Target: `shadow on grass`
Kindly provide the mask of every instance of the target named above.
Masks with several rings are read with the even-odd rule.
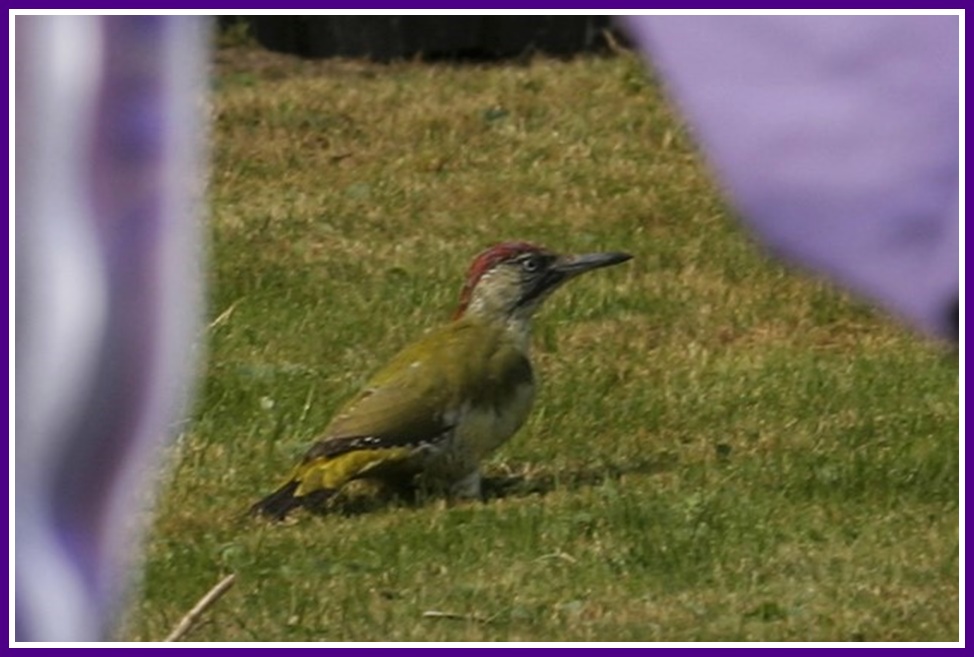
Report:
[[[649,459],[622,465],[612,464],[558,472],[536,471],[507,475],[489,475],[484,477],[482,502],[488,504],[494,500],[546,495],[556,491],[571,491],[600,486],[608,482],[616,482],[624,477],[634,475],[649,476],[672,470],[676,466],[677,458],[675,454],[666,454]],[[338,514],[345,516],[356,516],[396,507],[419,508],[438,503],[449,503],[443,495],[410,485],[388,486],[379,486],[373,483],[353,482],[362,484],[342,492],[322,508],[310,511],[316,515]]]
[[[611,481],[618,481],[628,475],[654,475],[674,469],[678,458],[674,455],[665,455],[653,459],[619,465],[613,464],[554,473],[541,472],[504,476],[486,476],[483,483],[485,501],[497,499],[526,497],[533,495],[543,496],[558,490],[570,491],[599,486]]]

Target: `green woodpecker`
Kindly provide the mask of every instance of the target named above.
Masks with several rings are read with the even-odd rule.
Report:
[[[453,497],[479,497],[481,493],[480,461],[509,439],[524,424],[535,396],[535,380],[529,355],[530,319],[546,297],[565,282],[584,272],[630,260],[627,253],[604,253],[564,256],[526,242],[499,243],[479,254],[470,266],[453,322],[428,333],[401,351],[337,414],[282,487],[252,506],[251,512],[281,520],[296,507],[318,507],[350,480],[369,479],[391,482],[410,481],[416,477]]]

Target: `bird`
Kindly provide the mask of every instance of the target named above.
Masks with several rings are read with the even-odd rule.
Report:
[[[536,379],[529,353],[531,321],[535,312],[554,290],[581,274],[631,260],[630,253],[612,252],[562,255],[530,242],[512,241],[495,244],[479,253],[469,266],[451,322],[430,331],[400,351],[331,420],[320,439],[313,443],[282,486],[250,507],[250,514],[281,521],[297,508],[319,509],[351,480],[362,479],[421,486],[439,491],[452,499],[482,499],[481,462],[514,435],[528,418],[535,398]]]

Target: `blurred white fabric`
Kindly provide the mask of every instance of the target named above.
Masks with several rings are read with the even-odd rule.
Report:
[[[192,377],[192,354],[201,296],[200,284],[204,83],[207,29],[204,19],[136,16],[93,17],[16,16],[16,372],[15,503],[16,641],[76,641],[105,639],[136,567],[137,539],[148,520],[146,509],[159,476],[160,447],[180,419]]]
[[[959,277],[959,20],[958,16],[627,16],[624,25],[660,74],[744,221],[751,225],[777,254],[825,274],[931,334],[956,338]]]

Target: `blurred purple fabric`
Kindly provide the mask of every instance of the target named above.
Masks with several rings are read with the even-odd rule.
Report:
[[[200,298],[203,126],[206,20],[192,18],[137,16],[91,17],[21,16],[16,17],[16,382],[15,501],[16,640],[71,641],[105,639],[136,569],[137,540],[148,519],[147,509],[160,474],[163,442],[175,433],[190,386]]]
[[[744,219],[781,256],[823,273],[933,335],[956,337],[959,276],[959,17],[951,16],[627,16],[625,26],[663,78],[724,187]]]

